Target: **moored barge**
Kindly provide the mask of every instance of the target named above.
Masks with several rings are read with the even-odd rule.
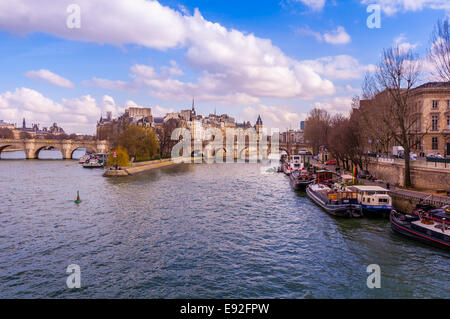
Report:
[[[393,210],[391,213],[390,218],[391,228],[396,232],[402,234],[411,238],[419,240],[428,244],[450,250],[450,226],[446,224],[447,218],[443,217],[439,222],[437,221],[415,215],[404,214]],[[448,213],[448,218],[450,218],[450,213]]]
[[[339,189],[337,188],[331,188],[323,184],[311,184],[306,189],[307,195],[318,205],[331,215],[339,217],[355,217],[357,218],[362,216],[360,206],[357,201],[357,193],[344,188]]]

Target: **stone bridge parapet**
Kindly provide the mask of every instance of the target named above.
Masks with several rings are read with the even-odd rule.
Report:
[[[88,152],[103,153],[109,151],[109,143],[106,141],[95,140],[91,141],[66,140],[30,139],[0,139],[0,153],[8,147],[25,151],[26,159],[37,159],[40,151],[43,150],[53,150],[51,149],[59,150],[62,154],[63,159],[71,159],[74,151],[80,148],[86,148]]]

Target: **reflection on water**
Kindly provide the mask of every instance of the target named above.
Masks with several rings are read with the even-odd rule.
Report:
[[[337,219],[331,217],[311,203],[308,198],[291,191],[288,179],[282,174],[261,174],[260,164],[184,165],[167,168],[128,178],[108,179],[101,176],[104,171],[83,169],[74,161],[7,161],[0,161],[0,224],[2,228],[0,246],[0,297],[14,297],[217,298],[305,298],[450,297],[448,284],[449,254],[394,234],[387,220]],[[74,263],[81,266],[82,290],[66,289],[66,266]],[[380,264],[382,274],[382,289],[370,290],[366,285],[368,264]],[[79,206],[73,203],[78,189],[83,201]]]

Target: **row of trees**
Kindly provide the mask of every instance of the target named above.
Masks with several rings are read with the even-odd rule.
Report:
[[[108,140],[113,146],[117,153],[125,158],[130,157],[134,157],[135,160],[144,160],[168,157],[170,157],[173,146],[178,142],[171,139],[172,133],[176,128],[180,126],[180,121],[175,119],[171,119],[154,128],[134,125],[129,125],[122,127],[112,125],[104,128],[101,132],[101,136],[97,136],[99,138]]]
[[[136,161],[141,161],[154,159],[160,157],[160,148],[157,136],[154,130],[151,128],[134,125],[129,125],[122,130],[115,138],[110,140],[118,157],[114,158],[112,154],[110,154],[108,160],[108,165],[128,166],[131,156]]]
[[[414,53],[399,46],[394,46],[383,51],[381,59],[375,71],[366,74],[362,88],[364,102],[359,104],[359,97],[354,97],[351,115],[347,117],[340,114],[332,116],[324,110],[312,109],[305,124],[305,139],[311,143],[316,154],[321,146],[325,146],[346,169],[354,165],[363,169],[367,168],[368,152],[387,153],[393,144],[404,147],[405,161],[404,187],[411,187],[410,160],[410,153],[418,147],[429,129],[428,121],[421,122],[419,106],[413,100],[413,89],[422,82],[424,73],[421,59]],[[438,80],[446,82],[450,81],[450,33],[448,20],[439,21],[436,25],[431,37],[431,42],[428,59],[435,67],[435,71],[432,75]]]

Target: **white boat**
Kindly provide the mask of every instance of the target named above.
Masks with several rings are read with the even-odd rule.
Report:
[[[290,156],[288,160],[283,166],[283,170],[286,175],[290,175],[293,171],[300,170],[304,167],[303,166],[301,160],[301,156],[299,155],[292,155],[294,156]]]
[[[90,158],[91,155],[90,154],[86,154],[82,156],[79,160],[79,164],[83,164],[87,162]]]
[[[96,154],[91,158],[84,163],[82,164],[83,168],[102,168],[106,165],[107,157],[105,153],[100,153]]]
[[[378,217],[389,216],[389,215],[393,208],[392,203],[392,199],[389,195],[389,191],[383,187],[377,186],[350,186],[349,189],[355,190],[358,194],[358,202],[361,206],[361,210],[364,216],[369,217]]]

